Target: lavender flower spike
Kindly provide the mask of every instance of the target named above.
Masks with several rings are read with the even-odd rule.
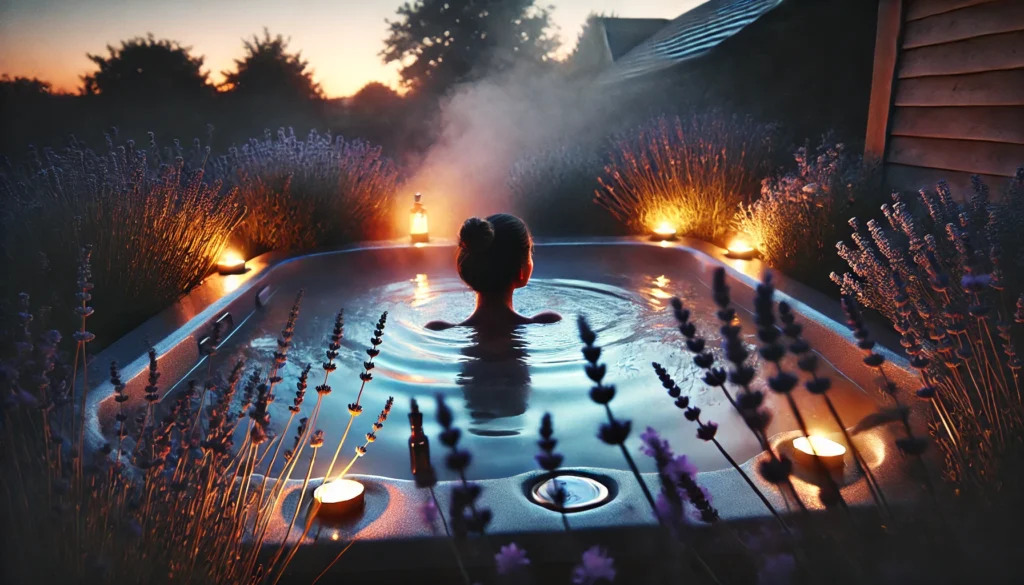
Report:
[[[571,582],[575,585],[594,585],[601,582],[612,582],[616,575],[613,558],[609,557],[604,549],[594,546],[583,553],[581,563],[574,570]]]
[[[499,552],[495,556],[496,569],[499,575],[512,575],[530,565],[530,561],[527,557],[526,552],[513,542],[508,545],[501,547]]]

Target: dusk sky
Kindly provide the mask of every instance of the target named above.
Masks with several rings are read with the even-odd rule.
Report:
[[[370,80],[397,86],[397,66],[384,67],[379,56],[386,33],[385,18],[392,18],[401,0],[0,0],[0,73],[41,78],[59,90],[76,91],[80,85],[79,76],[95,69],[85,53],[106,54],[106,45],[149,33],[193,47],[193,54],[205,56],[205,66],[214,82],[222,81],[221,72],[232,67],[233,60],[242,56],[242,41],[266,27],[291,39],[290,49],[300,50],[329,97],[349,96]],[[601,12],[622,17],[650,17],[673,18],[705,0],[550,0],[563,44],[562,53],[570,51],[589,12]]]

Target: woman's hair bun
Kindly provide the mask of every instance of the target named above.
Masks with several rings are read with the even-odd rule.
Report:
[[[466,220],[463,225],[460,231],[459,236],[461,243],[469,249],[480,250],[487,248],[494,241],[495,235],[494,226],[486,219],[474,217]]]

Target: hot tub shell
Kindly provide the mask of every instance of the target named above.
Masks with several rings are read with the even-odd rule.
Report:
[[[148,364],[146,339],[151,340],[158,356],[162,381],[180,381],[202,362],[201,343],[219,319],[222,337],[227,337],[269,302],[289,302],[275,297],[275,269],[307,257],[270,253],[249,261],[246,274],[229,276],[213,275],[191,293],[91,359],[89,380],[105,380],[106,367],[112,361],[119,362],[126,393],[138,401],[144,394]],[[306,539],[328,555],[356,533],[361,542],[380,544],[370,548],[391,555],[395,546],[423,546],[423,542],[444,537],[423,523],[417,508],[427,500],[427,492],[417,489],[412,481],[372,476],[350,475],[366,484],[366,510],[358,519],[345,526],[315,525]],[[858,379],[865,388],[874,386],[874,372],[865,366],[848,329],[844,325],[837,301],[775,273],[776,297],[790,303],[804,324],[804,335],[819,353],[845,375]],[[525,493],[543,474],[537,472],[477,482],[484,487],[480,502],[495,512],[488,532],[497,535],[517,535],[517,541],[563,530],[560,514],[530,502]],[[570,515],[573,529],[619,531],[626,527],[651,527],[657,524],[631,473],[608,469],[579,469],[609,480],[615,487],[615,496],[605,505]],[[647,246],[670,247],[714,266],[723,265],[732,279],[747,286],[733,288],[737,302],[748,303],[766,267],[757,260],[733,260],[725,257],[724,250],[703,242],[686,239],[657,243],[639,238],[604,238],[568,241],[540,240],[537,246]],[[732,468],[700,473],[698,482],[714,495],[715,506],[727,521],[766,519],[768,512],[739,474]],[[911,493],[900,471],[905,464],[892,448],[892,438],[883,427],[863,433],[854,440],[860,447],[879,455],[873,468],[890,500]],[[86,447],[94,450],[111,441],[101,429],[117,413],[109,380],[92,386],[86,400]],[[280,542],[293,512],[302,481],[291,480],[281,498],[265,542]],[[878,349],[889,362],[887,374],[903,390],[915,388],[915,377],[904,359],[882,347]],[[756,469],[763,453],[740,465],[780,511],[787,507],[776,489],[762,480]],[[843,497],[853,505],[871,505],[870,495],[862,478],[842,487]],[[357,253],[361,251],[409,247],[407,242],[363,243],[314,255]],[[809,507],[817,508],[816,487],[796,478],[795,483]],[[418,554],[403,558],[414,563],[451,563],[444,555]],[[451,485],[441,481],[435,490],[445,513]],[[770,438],[774,445],[789,440],[798,433],[784,433]],[[645,480],[655,494],[659,486],[655,474],[645,474]],[[309,485],[303,506],[307,504],[318,480]],[[452,242],[436,241],[430,247],[452,247]],[[301,530],[292,530],[292,541]]]

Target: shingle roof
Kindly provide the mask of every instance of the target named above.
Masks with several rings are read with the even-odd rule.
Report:
[[[618,18],[609,17],[599,19],[604,29],[612,61],[616,61],[661,30],[671,21],[667,19],[641,18]]]
[[[619,80],[649,73],[700,56],[735,34],[780,4],[783,0],[711,0],[687,12],[673,20],[645,41],[641,43],[615,62],[604,76],[607,80]]]

